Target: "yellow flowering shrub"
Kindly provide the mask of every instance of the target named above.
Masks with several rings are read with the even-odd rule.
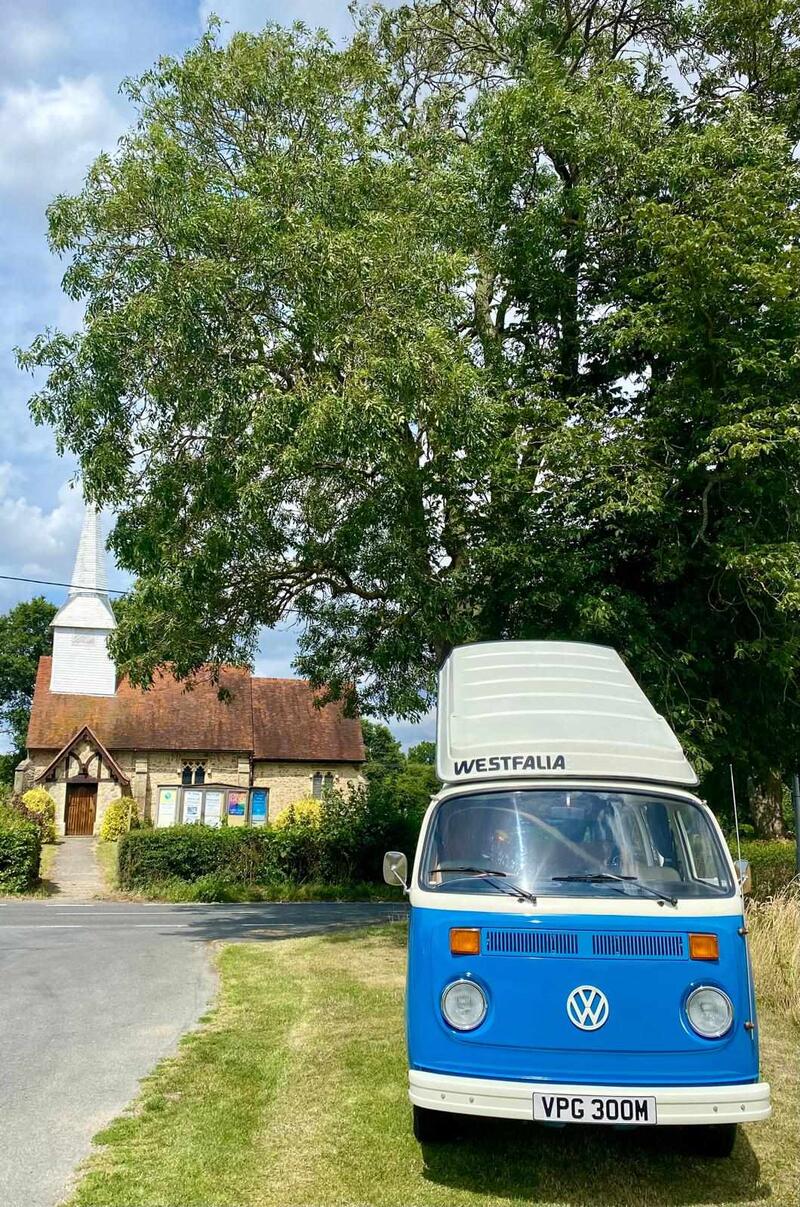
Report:
[[[291,805],[279,814],[271,825],[277,829],[282,829],[295,824],[305,824],[314,827],[318,827],[321,819],[321,800],[311,797],[305,797]]]

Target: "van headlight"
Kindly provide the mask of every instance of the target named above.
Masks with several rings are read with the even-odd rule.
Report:
[[[487,998],[481,987],[474,982],[464,979],[459,979],[448,985],[442,994],[441,1007],[444,1018],[449,1025],[458,1031],[471,1031],[481,1024],[487,1012]]]
[[[733,1009],[731,1001],[725,993],[719,989],[711,986],[701,986],[694,989],[689,995],[686,1002],[686,1011],[689,1022],[696,1033],[705,1038],[720,1038],[730,1030],[733,1022]]]

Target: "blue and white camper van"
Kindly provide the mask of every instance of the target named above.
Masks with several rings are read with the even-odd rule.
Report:
[[[408,881],[410,912],[407,999],[407,1037],[415,1134],[421,1142],[446,1138],[459,1114],[566,1123],[632,1126],[697,1125],[702,1152],[723,1157],[732,1150],[737,1124],[769,1117],[770,1086],[759,1080],[758,1033],[743,906],[747,867],[733,864],[713,813],[692,792],[698,781],[666,721],[657,714],[618,655],[609,648],[562,642],[503,642],[457,647],[440,672],[436,768],[444,785],[427,810],[410,879],[404,854],[388,852],[383,869],[388,882]]]

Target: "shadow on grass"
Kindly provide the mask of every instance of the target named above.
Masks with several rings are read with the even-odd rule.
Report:
[[[526,1199],[602,1207],[633,1207],[656,1204],[662,1207],[697,1204],[752,1203],[770,1199],[770,1187],[761,1182],[759,1162],[746,1136],[740,1132],[733,1155],[727,1159],[703,1158],[695,1129],[673,1127],[624,1131],[575,1126],[556,1129],[525,1122],[466,1118],[460,1124],[460,1138],[450,1143],[422,1146],[426,1180],[448,1188],[482,1193],[497,1199]]]

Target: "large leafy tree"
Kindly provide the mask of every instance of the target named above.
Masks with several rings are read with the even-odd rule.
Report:
[[[364,718],[361,722],[366,758],[364,769],[367,779],[371,781],[383,781],[396,775],[405,768],[406,762],[400,744],[387,725]]]
[[[350,47],[336,52],[323,38],[273,29],[218,45],[213,30],[180,61],[167,60],[128,88],[141,113],[137,127],[92,167],[82,193],[50,207],[51,244],[70,259],[64,287],[87,304],[84,332],[44,334],[22,359],[51,371],[32,408],[80,458],[88,492],[116,509],[115,555],[139,580],[114,643],[122,668],[142,683],[166,660],[185,676],[200,664],[249,655],[259,628],[293,612],[304,622],[299,668],[333,695],[380,714],[418,715],[450,646],[469,639],[560,636],[605,641],[619,648],[705,768],[735,760],[753,782],[751,802],[763,831],[781,831],[776,785],[798,750],[800,467],[797,104],[796,0],[735,4],[730,0],[435,0],[366,16]]]
[[[25,752],[27,730],[39,658],[52,649],[52,635],[51,624],[57,608],[41,596],[16,605],[0,616],[0,727],[5,745],[11,747],[10,753],[0,755],[0,783],[8,784],[13,778],[14,768]]]

